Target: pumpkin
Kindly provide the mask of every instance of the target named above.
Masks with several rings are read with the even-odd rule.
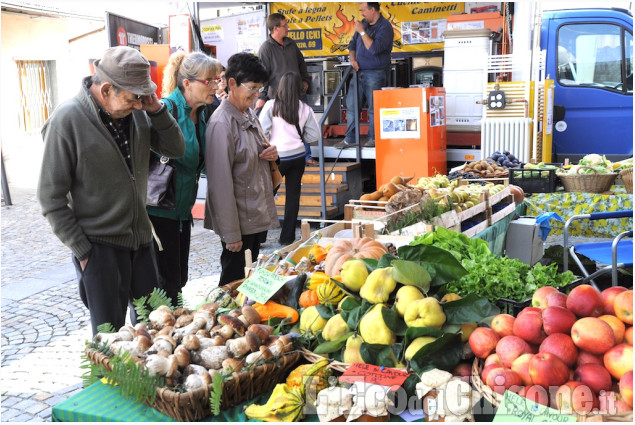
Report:
[[[314,388],[314,392],[310,393],[315,394],[328,386],[328,378],[332,373],[331,368],[323,367],[314,372],[315,366],[314,364],[305,364],[300,366],[299,366],[290,373],[287,378],[286,383],[289,387],[295,387],[299,389],[305,387],[308,383],[311,388]]]
[[[299,318],[299,313],[294,308],[283,305],[270,300],[263,304],[259,303],[255,303],[253,306],[259,314],[262,322],[266,323],[270,318],[279,318],[283,319],[290,318],[290,323],[295,323]]]
[[[323,272],[314,272],[308,280],[306,285],[308,289],[313,290],[317,290],[319,286],[329,282],[330,280],[329,276],[328,276]]]
[[[333,305],[337,305],[339,302],[345,295],[341,288],[336,285],[333,281],[329,281],[329,282],[320,286],[317,290],[317,295],[320,303],[325,305],[329,304]]]
[[[300,307],[305,308],[319,304],[319,299],[317,293],[317,291],[313,290],[306,290],[301,293],[299,300],[299,303]]]
[[[513,199],[515,204],[519,204],[523,202],[525,196],[524,191],[521,187],[514,185],[509,184],[509,188],[510,186],[510,191],[513,196]]]
[[[328,252],[325,262],[325,273],[329,276],[339,275],[344,262],[351,258],[369,258],[379,260],[382,256],[388,252],[384,245],[380,242],[368,237],[361,238],[345,239],[336,242]]]
[[[314,245],[310,250],[308,256],[309,259],[313,265],[319,264],[320,263],[325,260],[327,254],[327,250],[323,246],[319,245]]]
[[[210,290],[206,296],[207,302],[215,302],[221,308],[226,308],[233,309],[237,307],[237,305],[231,296],[229,292],[219,287],[215,287]]]

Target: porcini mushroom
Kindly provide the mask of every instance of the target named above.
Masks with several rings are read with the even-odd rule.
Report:
[[[212,384],[212,380],[209,374],[205,370],[205,374],[192,374],[188,375],[184,382],[183,386],[186,391],[190,391],[194,390],[198,388],[205,388]]]
[[[242,321],[246,328],[252,324],[258,324],[262,321],[259,313],[254,307],[250,306],[243,306],[241,310],[241,315],[237,318]]]
[[[214,346],[202,350],[198,353],[200,358],[199,364],[204,367],[208,369],[218,369],[222,368],[222,361],[229,357],[228,347],[223,346]]]
[[[173,326],[175,323],[175,318],[168,306],[163,305],[152,311],[148,316],[149,321],[150,320],[152,327],[156,329],[160,329],[166,326]]]
[[[256,323],[258,324],[252,324],[248,327],[248,331],[251,331],[257,334],[263,344],[274,331],[274,329],[272,326]]]
[[[182,345],[188,350],[195,350],[199,349],[200,345],[200,341],[198,337],[195,335],[188,334],[190,335],[185,335],[182,340]]]
[[[223,359],[222,365],[223,371],[228,374],[232,374],[232,373],[240,371],[243,367],[244,361],[233,358],[229,358],[224,360]]]
[[[148,370],[151,375],[159,375],[163,376],[170,377],[175,373],[178,367],[177,360],[173,355],[168,357],[167,359],[162,357],[158,355],[150,355],[146,360],[145,366]]]
[[[175,328],[181,328],[185,326],[190,324],[193,320],[194,316],[190,314],[181,314],[176,320],[175,324]]]
[[[232,338],[230,337],[235,333],[241,336],[243,336],[245,333],[246,326],[237,318],[231,316],[226,314],[222,314],[218,316],[218,322],[224,326],[218,332],[219,335],[223,336],[226,340]]]
[[[191,356],[190,351],[189,351],[182,345],[180,345],[175,348],[174,353],[175,358],[176,356],[177,363],[179,368],[183,368],[187,366],[191,363]]]
[[[247,331],[244,336],[234,339],[227,341],[226,344],[228,351],[233,357],[240,357],[248,353],[256,351],[259,347],[261,342],[258,336],[253,332]]]

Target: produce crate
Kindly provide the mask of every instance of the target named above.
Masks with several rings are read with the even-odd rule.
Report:
[[[490,208],[491,212],[489,224],[490,226],[506,217],[514,212],[516,208],[516,205],[513,199],[513,195],[509,194],[502,198],[496,203],[491,204]]]
[[[525,193],[555,193],[557,180],[556,169],[546,168],[525,169],[523,164],[520,169],[509,169],[509,183],[521,187]],[[555,163],[545,165],[553,165],[559,167],[563,164]]]
[[[344,207],[344,219],[347,221],[356,219],[361,220],[374,220],[383,217],[387,215],[385,208],[387,201],[364,201],[351,199]]]

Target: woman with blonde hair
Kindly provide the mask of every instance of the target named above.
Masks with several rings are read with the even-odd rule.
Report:
[[[162,90],[163,102],[176,118],[185,140],[185,153],[181,158],[171,161],[176,167],[176,204],[174,209],[164,209],[157,207],[148,206],[147,211],[162,248],[154,241],[160,278],[159,286],[164,289],[174,305],[178,305],[178,295],[188,279],[188,264],[191,230],[193,223],[191,211],[196,200],[199,176],[204,167],[206,122],[204,118],[205,106],[212,103],[219,83],[219,77],[222,67],[218,61],[201,52],[186,53],[180,50],[172,54],[164,71]]]

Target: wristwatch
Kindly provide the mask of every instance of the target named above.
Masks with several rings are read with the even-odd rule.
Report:
[[[364,36],[366,33],[367,32],[363,31],[359,33],[361,35],[359,36]]]

